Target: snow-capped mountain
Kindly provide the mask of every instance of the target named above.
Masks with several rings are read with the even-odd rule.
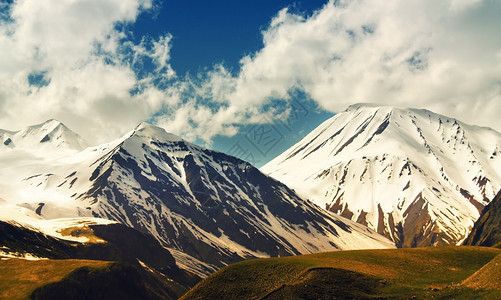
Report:
[[[436,114],[427,110],[398,108],[387,106],[374,106],[361,104],[352,106],[323,123],[295,145],[261,168],[263,172],[279,180],[320,206],[371,228],[395,241],[398,246],[405,247],[451,244],[456,244],[464,240],[484,207],[501,187],[501,134],[491,129],[468,125],[452,118]]]
[[[40,124],[31,126],[19,131],[14,132],[0,129],[0,151],[10,148],[27,149],[34,151],[62,149],[66,149],[81,150],[87,146],[87,143],[77,134],[72,131],[59,121],[52,119]]]
[[[116,141],[77,152],[65,153],[39,159],[20,157],[15,150],[4,152],[0,157],[8,167],[0,170],[0,180],[6,184],[0,191],[0,196],[10,204],[30,210],[46,219],[81,216],[93,216],[117,221],[144,232],[149,232],[165,246],[184,252],[204,262],[220,266],[249,257],[278,256],[341,249],[380,248],[394,247],[393,243],[366,227],[324,210],[309,202],[305,201],[284,185],[265,175],[244,161],[228,155],[196,146],[155,126],[143,123]]]

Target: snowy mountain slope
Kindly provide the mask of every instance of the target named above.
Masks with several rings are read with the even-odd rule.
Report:
[[[18,131],[9,131],[0,129],[0,198],[9,199],[9,203],[14,203],[35,211],[42,205],[49,205],[56,206],[61,210],[55,213],[49,218],[74,217],[74,205],[69,205],[65,202],[66,197],[58,194],[45,193],[41,195],[38,190],[53,179],[53,171],[65,169],[74,162],[80,163],[83,155],[88,152],[82,150],[88,145],[80,136],[58,121],[54,120],[49,120],[41,124],[30,126]],[[38,187],[27,184],[32,179],[42,175],[44,183],[37,183]]]
[[[21,149],[27,149],[32,151],[36,149],[36,151],[47,150],[66,149],[81,150],[87,146],[87,143],[77,134],[72,131],[63,124],[56,120],[52,119],[41,124],[30,126],[22,130],[16,132],[4,130],[0,130],[0,151],[4,151],[8,149],[16,148]]]
[[[501,134],[491,129],[468,125],[456,120],[426,110],[371,106],[362,104],[351,106],[345,111],[326,121],[295,145],[261,168],[263,172],[281,181],[322,207],[363,224],[390,238],[402,247],[450,244],[456,244],[466,237],[482,209],[494,196],[501,185],[501,154]]]
[[[17,226],[22,227],[39,232],[57,239],[63,240],[71,242],[85,243],[89,242],[89,238],[84,236],[75,236],[62,233],[69,228],[80,229],[93,225],[106,225],[118,223],[107,219],[88,217],[64,218],[50,219],[46,219],[37,214],[36,212],[28,208],[17,205],[10,204],[5,201],[0,201],[0,221],[14,224]]]
[[[246,162],[219,152],[204,149],[183,140],[157,127],[144,123],[119,139],[108,144],[89,148],[77,153],[64,154],[38,160],[15,157],[16,150],[0,156],[0,160],[8,154],[12,159],[8,167],[0,171],[0,180],[8,183],[9,190],[0,196],[17,206],[22,206],[46,218],[85,216],[99,217],[117,221],[153,235],[165,246],[184,252],[204,262],[220,266],[249,257],[276,256],[341,249],[380,248],[395,247],[390,241],[361,225],[325,211],[299,197],[287,187],[263,174]],[[20,169],[17,164],[25,164]]]

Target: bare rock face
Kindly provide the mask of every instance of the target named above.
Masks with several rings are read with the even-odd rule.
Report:
[[[320,206],[371,228],[394,241],[400,247],[458,244],[466,238],[485,205],[489,203],[501,186],[501,159],[499,152],[501,145],[501,134],[491,129],[468,125],[454,119],[425,110],[399,108],[387,106],[354,105],[326,121],[295,145],[261,168],[263,172],[283,182],[300,194]]]
[[[491,202],[490,204],[486,206],[482,213],[480,217],[476,222],[470,234],[464,243],[465,245],[488,246],[494,246],[501,243],[501,190]]]

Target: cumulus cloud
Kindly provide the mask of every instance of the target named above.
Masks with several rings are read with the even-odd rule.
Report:
[[[426,108],[474,124],[489,126],[501,131],[498,113],[501,109],[501,36],[496,32],[501,26],[501,21],[496,12],[501,11],[501,3],[490,0],[452,0],[439,2],[428,0],[388,0],[383,4],[376,1],[354,0],[350,1],[331,1],[311,16],[292,13],[286,8],[278,13],[263,32],[263,48],[257,52],[242,58],[240,71],[235,76],[222,66],[217,66],[194,81],[187,81],[195,98],[182,106],[183,117],[175,118],[169,114],[159,117],[160,124],[172,128],[183,119],[189,120],[190,126],[179,128],[184,134],[211,138],[214,134],[223,133],[230,135],[236,131],[234,125],[262,121],[263,108],[273,100],[292,100],[297,90],[304,92],[326,110],[337,113],[354,103],[364,102],[407,107]],[[211,99],[210,112],[196,97]],[[210,125],[205,121],[210,115]]]
[[[293,13],[286,8],[277,13],[262,33],[263,48],[241,59],[239,71],[231,72],[223,65],[210,66],[199,74],[178,76],[170,65],[171,36],[167,34],[156,39],[146,36],[138,43],[133,43],[127,31],[127,24],[134,22],[138,14],[153,7],[153,2],[145,0],[95,0],[56,1],[19,0],[0,11],[9,11],[0,17],[0,128],[14,129],[56,117],[87,137],[97,136],[100,142],[130,130],[139,121],[150,120],[190,140],[200,139],[209,144],[213,137],[219,134],[231,136],[237,133],[241,125],[261,122],[275,116],[287,118],[288,109],[275,109],[270,103],[279,100],[286,103],[301,91],[326,110],[336,113],[357,102],[365,102],[426,108],[475,124],[490,126],[501,131],[498,113],[501,109],[501,37],[498,32],[501,27],[501,2],[493,0],[390,0],[383,2],[364,0],[344,0],[330,1],[312,15]]]
[[[0,33],[0,128],[15,129],[51,118],[59,119],[88,138],[97,137],[96,143],[123,133],[141,121],[149,118],[169,100],[160,85],[176,76],[169,64],[170,35],[162,36],[156,40],[146,37],[138,44],[132,43],[125,28],[127,24],[133,22],[139,13],[152,7],[152,3],[147,0],[96,0],[56,1],[20,0],[2,8],[7,12],[1,19]]]
[[[269,28],[263,32],[264,47],[260,51],[242,59],[241,71],[228,98],[231,103],[242,102],[260,104],[271,98],[288,98],[288,90],[300,88],[327,110],[338,113],[351,103],[367,102],[405,106],[418,106],[457,117],[471,123],[489,125],[501,131],[498,114],[501,108],[500,84],[501,80],[501,37],[497,32],[501,25],[501,19],[496,12],[501,11],[501,2],[489,0],[453,0],[449,1],[393,0],[383,2],[359,0],[355,1],[331,1],[311,17],[296,15],[284,9],[273,19]]]

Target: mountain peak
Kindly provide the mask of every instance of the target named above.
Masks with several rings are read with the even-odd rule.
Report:
[[[162,128],[151,124],[147,122],[140,122],[133,130],[140,131],[151,128],[158,128],[163,130]]]
[[[422,109],[356,104],[326,121],[295,145],[261,168],[264,172],[288,185],[320,206],[364,224],[404,246],[447,244],[455,244],[463,239],[482,209],[499,189],[501,182],[501,161],[496,151],[501,143],[501,134],[491,130],[465,124],[455,119]],[[434,229],[424,234],[417,234],[419,226]]]
[[[356,103],[349,106],[346,110],[346,111],[350,111],[355,110],[362,108],[375,108],[388,107],[392,107],[393,109],[393,106],[383,105],[371,103],[366,103],[360,102],[362,103]]]
[[[60,148],[77,150],[81,150],[87,146],[87,144],[81,137],[59,121],[55,119],[50,119],[42,123],[30,126],[18,131],[11,131],[13,132],[4,131],[3,144],[10,148],[20,148],[29,150],[36,149],[39,147],[47,148],[48,147],[53,150],[56,148]]]
[[[62,124],[59,120],[52,118],[51,118],[41,124],[53,124],[57,125]]]
[[[60,126],[67,128],[64,124],[56,119],[50,119],[39,124],[28,126],[27,129],[31,129],[36,130],[42,128],[48,130],[52,130],[58,127],[62,127]]]
[[[180,137],[171,133],[168,133],[164,128],[156,126],[146,122],[140,122],[134,129],[133,135],[139,136],[140,137],[144,137],[157,140],[166,141],[172,141],[177,142],[184,140]]]
[[[343,113],[352,113],[358,111],[367,111],[368,113],[379,112],[386,113],[394,112],[395,114],[399,114],[403,116],[404,114],[409,115],[414,115],[413,119],[419,115],[429,118],[433,117],[437,119],[441,118],[443,120],[449,120],[450,122],[463,123],[453,118],[438,114],[427,109],[419,108],[408,107],[404,107],[392,105],[381,104],[367,103],[357,103],[349,106]]]

